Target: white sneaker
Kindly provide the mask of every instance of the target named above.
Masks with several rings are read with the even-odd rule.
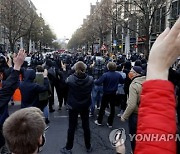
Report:
[[[99,126],[103,125],[99,123],[98,124],[98,120],[95,120],[94,123]]]
[[[110,124],[108,122],[107,125],[109,128],[112,128],[112,125],[108,125]]]
[[[119,114],[116,115],[119,117],[121,117],[123,114],[124,113],[122,109]]]
[[[94,115],[90,113],[89,116],[89,117],[93,117]]]

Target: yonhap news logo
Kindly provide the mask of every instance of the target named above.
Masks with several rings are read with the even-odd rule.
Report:
[[[174,140],[175,141],[180,141],[180,134],[160,134],[150,133],[148,134],[129,134],[129,138],[131,142],[132,141],[134,140],[138,142],[166,142]],[[111,144],[113,147],[117,147],[124,144],[126,140],[126,136],[125,129],[123,128],[118,128],[120,129],[116,129],[110,132],[109,137],[109,141],[110,139]]]
[[[123,145],[125,143],[126,139],[125,129],[123,128],[118,128],[120,129],[116,129],[110,132],[109,137],[109,141],[110,139],[111,144],[113,147],[117,147]]]

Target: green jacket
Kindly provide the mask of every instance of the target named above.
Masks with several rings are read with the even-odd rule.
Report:
[[[50,92],[51,92],[51,87],[49,84],[49,91],[44,91],[46,92],[39,93],[39,101],[41,101],[48,100]],[[40,85],[44,85],[44,77],[42,73],[36,73],[36,77],[34,81],[36,83]]]

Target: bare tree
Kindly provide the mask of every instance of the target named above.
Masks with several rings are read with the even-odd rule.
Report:
[[[119,0],[121,1],[117,1],[116,5],[121,8],[118,13],[119,18],[117,18],[117,22],[121,24],[124,28],[128,29],[132,32],[138,33],[139,36],[144,43],[146,56],[147,55],[148,55],[151,44],[150,43],[150,36],[154,33],[161,33],[163,29],[164,31],[165,25],[165,19],[166,15],[170,12],[172,0],[169,2],[165,0]],[[139,27],[135,27],[131,24],[135,22],[139,24]],[[128,19],[128,25],[127,23],[124,19]]]
[[[35,20],[35,14],[34,10],[30,7],[28,1],[26,2],[28,3],[23,2],[20,0],[1,0],[0,4],[1,20],[2,25],[7,29],[6,36],[8,38],[10,45],[11,51],[14,52],[14,48],[16,43],[19,39],[20,38],[26,36],[30,33],[32,26]]]

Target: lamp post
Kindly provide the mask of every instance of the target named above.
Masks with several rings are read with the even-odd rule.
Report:
[[[137,22],[136,33],[136,54],[138,51],[138,41],[139,33],[138,35],[139,29],[139,20],[137,18]]]
[[[129,58],[128,55],[130,51],[130,36],[129,23],[129,19],[127,18],[125,20],[124,18],[124,22],[127,24],[127,32],[125,38],[125,53],[127,58]]]
[[[6,49],[6,28],[7,27],[3,26],[4,30],[4,53]]]

